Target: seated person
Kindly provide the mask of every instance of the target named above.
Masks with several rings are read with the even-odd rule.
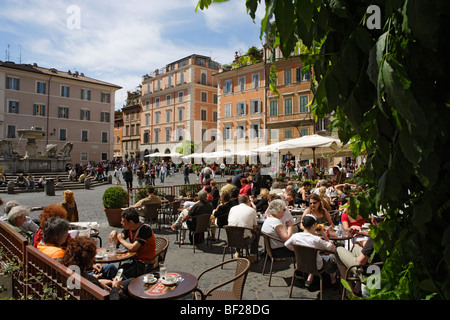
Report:
[[[22,188],[26,188],[27,187],[27,183],[26,179],[21,172],[16,179],[16,181],[15,181],[17,186]]]
[[[80,275],[100,287],[104,289],[110,293],[110,300],[118,300],[123,297],[126,298],[128,284],[134,279],[130,279],[123,281],[123,277],[116,279],[115,276],[117,273],[117,268],[115,268],[115,273],[112,277],[105,279],[102,273],[96,272],[90,272],[92,269],[96,270],[95,262],[95,258],[97,246],[93,239],[86,237],[76,237],[70,241],[66,249],[66,251],[62,259],[62,264],[68,267],[73,266],[77,266],[80,270]],[[120,293],[122,287],[125,294]]]
[[[286,211],[286,205],[284,201],[280,199],[275,199],[270,202],[268,209],[267,208],[268,213],[267,217],[262,226],[261,231],[269,235],[274,238],[279,239],[279,241],[274,240],[270,238],[270,244],[272,251],[273,257],[280,258],[293,257],[296,255],[292,251],[287,249],[284,244],[293,234],[293,220],[288,220],[285,222],[282,221]]]
[[[85,171],[79,176],[78,180],[80,183],[84,183],[84,182],[87,177],[87,172]]]
[[[134,208],[129,208],[122,211],[122,217],[121,222],[124,228],[120,234],[115,230],[112,231],[109,236],[109,241],[117,244],[118,245],[122,244],[129,251],[137,253],[132,262],[122,263],[123,273],[126,278],[132,278],[137,277],[143,274],[145,270],[146,262],[154,263],[154,261],[148,261],[156,254],[156,242],[154,234],[150,225],[140,222],[139,212]]]
[[[143,212],[145,205],[150,204],[162,204],[161,200],[159,196],[155,195],[155,188],[152,186],[148,186],[147,189],[147,197],[140,200],[133,205],[127,208],[133,208],[137,209],[139,214],[143,215]]]
[[[46,222],[50,217],[53,217],[58,216],[64,219],[67,219],[67,211],[61,206],[57,204],[50,204],[50,205],[44,208],[39,217],[39,227],[40,227],[36,232],[34,236],[33,242],[33,246],[37,248],[38,245],[42,239],[43,230]],[[68,236],[63,246],[63,247],[67,247],[68,242],[71,238],[69,234]]]
[[[68,236],[68,232],[70,227],[69,221],[65,219],[58,216],[54,216],[49,218],[45,223],[42,233],[42,239],[38,245],[37,244],[37,249],[47,255],[53,259],[60,261],[64,257],[65,249],[61,246],[65,243]]]
[[[176,230],[181,227],[182,228],[180,236],[180,239],[176,242],[174,243],[179,244],[184,244],[185,237],[186,233],[186,231],[188,228],[186,221],[187,220],[182,220],[185,215],[188,215],[189,210],[194,206],[196,202],[192,201],[185,201],[184,204],[184,208],[180,213],[177,219],[174,224],[171,225],[171,229],[174,231],[178,231]]]
[[[24,231],[26,234],[30,234],[33,235],[38,231],[39,227],[27,214],[25,222],[21,224],[20,229]],[[7,221],[8,219],[8,214],[10,213],[11,209],[17,206],[20,206],[18,202],[14,200],[10,200],[5,204],[4,211],[5,215],[0,219],[3,221]],[[39,207],[32,207],[30,208],[26,208],[24,209],[28,211],[28,215],[30,211],[42,209]]]
[[[288,241],[284,244],[288,249],[293,250],[293,244],[310,247],[331,252],[335,251],[334,243],[329,239],[323,227],[319,232],[321,236],[318,236],[313,233],[317,230],[317,220],[313,215],[309,214],[302,217],[302,224],[304,228],[304,232],[299,232],[292,235]],[[337,269],[334,254],[321,254],[317,251],[317,269],[319,270],[332,267],[325,272],[330,273],[331,283],[336,284],[336,273]],[[306,288],[311,288],[314,275],[310,273],[305,283]]]
[[[336,262],[339,269],[341,275],[344,277],[346,273],[348,268],[355,265],[363,266],[369,263],[373,263],[382,261],[381,260],[378,254],[373,255],[374,250],[373,243],[373,239],[369,236],[366,241],[359,243],[355,244],[350,252],[346,247],[336,247]],[[371,219],[372,224],[376,226],[381,222],[381,218],[377,216],[372,216]],[[361,270],[354,269],[352,272],[356,273],[361,279],[366,278],[366,275],[361,274]],[[353,292],[358,295],[361,290],[360,283],[358,283]]]
[[[212,239],[215,239],[215,234],[216,228],[217,226],[222,228],[224,226],[228,224],[228,216],[229,212],[232,207],[232,203],[230,201],[231,197],[230,193],[226,190],[224,190],[220,192],[220,203],[217,207],[213,212],[211,226],[211,231]]]
[[[1,173],[0,174],[0,186],[6,186],[7,184],[7,180],[5,176]]]
[[[349,212],[348,214],[349,208],[347,208],[349,207],[345,208],[341,216],[341,220],[343,228],[346,231],[361,231],[361,227],[368,222],[358,214],[360,213],[357,214],[356,219],[350,216]]]
[[[22,206],[16,206],[12,207],[8,214],[6,222],[7,226],[8,225],[13,229],[24,237],[31,243],[32,238],[34,233],[30,231],[26,230],[23,229],[23,225],[27,220],[29,214],[29,210],[26,208]]]
[[[250,198],[252,202],[252,207],[258,212],[264,213],[267,209],[269,204],[268,203],[269,190],[265,188],[262,188],[260,191],[259,199],[256,199],[253,197]]]
[[[176,231],[178,229],[182,226],[183,222],[186,222],[187,227],[191,232],[195,231],[196,226],[196,222],[194,219],[190,219],[203,214],[207,214],[211,215],[214,209],[210,201],[208,201],[208,195],[206,191],[200,190],[198,194],[199,201],[193,205],[187,213],[182,216],[180,215],[176,221],[172,226],[172,230]]]

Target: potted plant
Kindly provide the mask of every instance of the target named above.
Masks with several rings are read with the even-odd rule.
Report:
[[[127,191],[123,188],[119,186],[113,186],[106,189],[102,197],[104,209],[109,225],[113,227],[121,227],[121,216],[122,208],[127,206],[128,202],[128,195]]]

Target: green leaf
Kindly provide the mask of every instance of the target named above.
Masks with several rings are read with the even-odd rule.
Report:
[[[295,9],[292,1],[275,1],[275,5],[273,10],[275,18],[275,22],[280,39],[281,46],[281,50],[284,57],[289,57],[295,44],[295,39],[293,31],[295,23],[295,17],[293,14]]]
[[[302,22],[303,22],[306,27],[306,31],[309,32],[311,25],[313,21],[313,12],[314,8],[313,4],[311,0],[297,0],[297,8],[296,6],[297,15]]]

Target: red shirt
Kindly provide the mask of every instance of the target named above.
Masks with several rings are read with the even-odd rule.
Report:
[[[245,184],[240,188],[239,195],[251,195],[251,188],[250,184]]]

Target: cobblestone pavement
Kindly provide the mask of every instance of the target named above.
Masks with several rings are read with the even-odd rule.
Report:
[[[289,260],[274,263],[271,287],[268,286],[270,259],[268,261],[265,275],[261,275],[265,256],[261,256],[259,262],[252,264],[246,283],[243,296],[243,300],[312,300],[317,299],[319,291],[310,292],[302,287],[302,280],[296,280],[292,298],[289,298],[289,288],[293,270],[293,263]],[[166,259],[169,270],[176,270],[188,272],[197,276],[204,270],[222,262],[223,246],[227,236],[223,230],[220,234],[220,239],[209,244],[201,244],[196,247],[196,251],[194,254],[192,245],[187,244],[180,247],[174,243],[176,239],[175,233],[171,231],[168,224],[162,226],[161,230],[154,226],[155,234],[169,239],[170,243]],[[103,246],[107,245],[108,235],[113,228],[108,225],[103,209],[102,198],[104,190],[112,185],[103,185],[87,190],[83,189],[73,190],[78,207],[80,221],[96,221],[100,224],[99,231],[103,241]],[[21,204],[27,206],[46,206],[52,203],[62,202],[62,190],[56,190],[55,196],[48,196],[43,192],[15,194],[0,194],[5,203],[10,200],[16,200]],[[339,300],[339,290],[328,285],[328,276],[324,275],[324,300]],[[183,184],[183,177],[181,173],[175,173],[175,176],[168,177],[163,184],[157,181],[157,185],[173,185]],[[220,279],[218,273],[206,278],[199,283],[200,287],[207,288]],[[262,254],[264,250],[263,241],[261,237],[259,249]],[[39,211],[35,211],[30,214],[33,219],[38,217]],[[190,177],[191,182],[196,180],[196,176],[192,173]],[[226,178],[216,177],[216,181],[225,181]],[[231,254],[227,251],[225,258],[229,259]],[[135,180],[133,187],[138,186]],[[124,181],[121,186],[125,186]],[[220,270],[220,274],[225,273]]]

